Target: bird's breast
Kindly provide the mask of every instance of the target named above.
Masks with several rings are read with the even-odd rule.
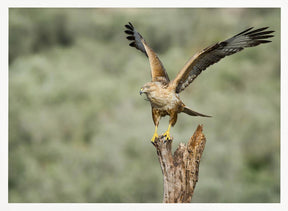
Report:
[[[181,101],[179,98],[178,94],[177,94],[173,91],[169,90],[169,88],[163,88],[159,87],[156,89],[148,95],[147,96],[150,102],[152,107],[157,108],[161,110],[168,110],[175,109]]]

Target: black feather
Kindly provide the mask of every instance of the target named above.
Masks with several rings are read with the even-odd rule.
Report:
[[[134,47],[136,47],[136,43],[135,42],[131,42],[129,45],[129,46]]]
[[[269,40],[261,40],[258,42],[263,43],[269,43],[273,41]]]
[[[256,34],[254,33],[258,32],[263,31],[268,28],[270,27],[263,27],[258,29],[257,29],[249,32],[244,35]]]
[[[129,24],[132,28],[133,30],[134,28],[134,27],[131,22],[128,22]]]
[[[233,36],[234,37],[240,36],[241,35],[249,31],[255,27],[251,27]]]
[[[270,38],[275,36],[271,35],[263,35],[261,36],[253,37],[253,39],[265,39]]]
[[[133,27],[131,27],[131,26],[126,24],[125,27],[133,31]]]
[[[127,36],[126,38],[129,40],[135,40],[135,37],[133,36]]]
[[[261,32],[249,35],[251,37],[262,35],[265,35],[273,33],[275,31],[263,31],[265,32]]]
[[[124,31],[126,34],[133,35],[134,33],[134,32],[130,30],[126,30]]]

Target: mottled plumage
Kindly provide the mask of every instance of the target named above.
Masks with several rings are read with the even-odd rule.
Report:
[[[249,28],[234,36],[224,41],[219,42],[200,51],[190,58],[184,66],[179,72],[173,81],[170,80],[164,67],[157,55],[147,44],[143,38],[135,29],[133,25],[130,23],[124,26],[128,29],[124,32],[128,34],[127,39],[132,41],[129,45],[143,52],[149,59],[152,80],[144,85],[140,90],[140,94],[145,93],[151,104],[152,110],[152,115],[155,126],[155,130],[152,140],[153,143],[156,137],[158,137],[157,128],[161,117],[168,115],[170,116],[168,130],[164,133],[170,140],[170,127],[175,125],[178,113],[183,112],[192,116],[198,116],[209,117],[209,116],[196,112],[185,106],[185,104],[180,100],[179,93],[185,89],[199,74],[211,65],[217,62],[226,56],[231,55],[240,51],[247,47],[253,47],[263,43],[267,43],[272,41],[266,39],[273,37],[273,31],[267,31],[268,27],[263,27],[252,31],[253,27]]]

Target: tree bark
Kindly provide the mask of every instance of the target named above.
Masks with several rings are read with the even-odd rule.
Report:
[[[180,143],[175,152],[173,156],[171,150],[172,143],[172,139],[167,139],[163,136],[158,137],[153,144],[155,146],[163,175],[164,187],[163,203],[190,203],[198,178],[200,160],[205,146],[206,140],[205,136],[202,132],[203,128],[203,125],[198,125],[198,126],[192,137],[189,140],[187,145]]]

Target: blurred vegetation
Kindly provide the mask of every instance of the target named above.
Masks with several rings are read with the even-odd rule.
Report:
[[[198,50],[225,39],[251,26],[260,27],[269,26],[276,31],[272,43],[249,49],[225,59],[206,70],[181,95],[185,104],[199,112],[214,116],[207,119],[180,114],[176,125],[171,132],[174,139],[173,148],[181,141],[186,143],[198,124],[203,124],[207,142],[201,163],[199,179],[192,202],[280,202],[280,9],[97,9],[32,9],[10,8],[9,13],[9,202],[162,202],[162,175],[154,148],[149,141],[154,130],[149,103],[139,96],[139,89],[146,82],[150,80],[149,65],[144,55],[129,47],[124,32],[124,25],[130,20],[151,46],[158,53],[168,72],[170,79],[174,77],[190,56]],[[164,117],[160,123],[159,133],[164,132],[168,124],[168,117]]]

